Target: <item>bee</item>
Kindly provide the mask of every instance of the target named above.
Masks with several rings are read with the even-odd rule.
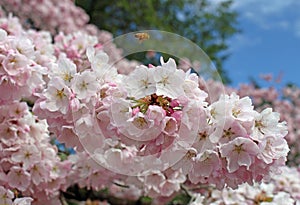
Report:
[[[138,38],[139,42],[139,43],[143,43],[142,42],[149,39],[150,37],[151,36],[147,33],[143,32],[139,33],[137,33],[134,35],[137,40]]]

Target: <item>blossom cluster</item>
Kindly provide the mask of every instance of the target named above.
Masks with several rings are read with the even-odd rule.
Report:
[[[1,135],[0,144],[1,150],[0,159],[1,157],[0,166],[0,185],[9,189],[14,190],[22,196],[31,196],[34,200],[35,204],[42,204],[46,201],[54,200],[53,203],[58,200],[59,191],[65,183],[65,179],[69,169],[71,168],[71,163],[67,161],[61,161],[57,154],[57,150],[56,146],[50,144],[49,133],[47,130],[47,124],[45,120],[40,120],[31,114],[27,105],[25,102],[16,102],[0,106],[0,131]]]
[[[71,34],[79,31],[83,33],[95,36],[104,47],[103,48],[108,54],[110,57],[110,63],[115,64],[119,72],[123,73],[127,73],[133,70],[138,64],[136,61],[130,61],[124,58],[122,50],[118,48],[113,42],[113,35],[107,31],[99,30],[95,25],[89,24],[89,16],[80,7],[76,6],[72,0],[56,0],[52,1],[42,0],[5,0],[0,2],[0,17],[11,13],[18,16],[23,27],[48,31],[54,36],[60,33]],[[67,45],[74,42],[67,36],[63,46],[70,46],[72,51],[74,51],[83,50],[82,48],[74,48],[80,41],[73,46]],[[10,24],[10,31],[13,33],[16,26],[18,31],[22,30],[22,29],[18,22],[13,22],[17,24]],[[0,28],[6,29],[1,26]]]
[[[122,54],[111,41],[112,35],[102,30],[95,36],[88,35],[96,31],[87,26],[87,17],[70,1],[20,1],[4,1],[5,11],[18,11],[24,26],[29,18],[33,25],[41,29],[48,29],[52,34],[56,34],[58,30],[63,31],[52,37],[48,31],[23,30],[17,17],[0,18],[0,149],[0,191],[4,203],[18,204],[30,204],[30,198],[18,199],[18,195],[32,197],[32,204],[62,204],[58,199],[60,192],[75,184],[95,190],[107,188],[117,197],[135,200],[142,196],[149,196],[155,199],[158,204],[173,197],[182,189],[181,185],[214,185],[215,189],[210,197],[211,202],[228,204],[241,198],[222,198],[225,194],[235,196],[235,191],[229,188],[238,188],[237,192],[252,199],[244,198],[245,204],[249,204],[258,197],[277,203],[284,199],[292,204],[299,199],[298,182],[288,190],[291,177],[297,176],[295,169],[282,169],[284,179],[275,183],[277,188],[267,185],[256,185],[271,173],[280,173],[279,167],[284,165],[289,149],[285,138],[288,129],[297,130],[296,125],[287,125],[283,120],[294,122],[297,112],[286,103],[292,117],[281,117],[269,107],[262,106],[256,111],[253,106],[258,107],[258,97],[249,98],[244,90],[226,89],[226,95],[223,86],[212,81],[203,81],[184,65],[184,70],[178,69],[174,60],[170,59],[158,66],[135,66],[136,62],[121,60]],[[51,135],[67,146],[75,149],[76,153],[64,161],[59,160],[57,148],[49,143]],[[287,90],[287,95],[297,103],[298,96]],[[248,185],[237,186],[245,182],[256,187],[261,191],[256,191]],[[197,203],[204,200],[203,195],[197,195]],[[24,101],[33,102],[32,111]],[[283,112],[282,104],[278,103],[278,111]],[[62,10],[66,18],[58,17]],[[14,197],[10,190],[16,191]],[[289,136],[289,143],[294,138]],[[23,7],[20,2],[26,3]]]
[[[229,205],[236,204],[236,202],[242,205],[252,205],[256,204],[267,205],[276,205],[280,204],[291,205],[296,205],[300,204],[300,171],[295,168],[282,167],[282,174],[278,175],[272,173],[270,181],[261,183],[255,183],[252,187],[248,184],[244,184],[240,185],[237,189],[225,188],[222,190],[218,190],[213,188],[209,188],[205,190],[201,190],[202,193],[194,194],[194,195],[189,205],[216,205],[220,204]]]
[[[35,90],[42,89],[44,82],[42,78],[42,75],[46,68],[40,65],[35,62],[36,58],[36,54],[33,42],[24,36],[7,35],[7,32],[1,29],[0,30],[0,61],[1,65],[0,70],[0,91],[1,93],[0,102],[4,102],[16,100],[27,97],[31,96]]]
[[[276,112],[280,113],[280,119],[287,122],[288,133],[286,137],[288,143],[291,149],[288,158],[288,164],[295,166],[299,165],[300,161],[300,140],[299,142],[300,134],[299,130],[300,128],[300,111],[299,107],[300,103],[300,89],[295,86],[284,86],[281,90],[277,90],[273,87],[263,88],[256,88],[252,85],[241,85],[239,90],[239,94],[245,96],[245,95],[250,96],[253,100],[256,109],[261,110],[267,107],[272,107]]]
[[[31,203],[33,200],[33,199],[29,197],[25,197],[15,198],[15,196],[14,192],[9,189],[7,189],[2,186],[0,186],[0,204],[7,205],[31,205]]]
[[[284,137],[287,133],[285,122],[279,122],[279,115],[268,108],[259,113],[255,111],[249,97],[241,98],[234,93],[230,95],[222,95],[218,101],[208,104],[205,100],[209,95],[198,87],[198,75],[177,69],[175,61],[171,59],[167,62],[161,61],[161,66],[140,66],[128,75],[118,74],[116,68],[110,65],[107,54],[100,49],[92,47],[88,47],[85,52],[90,65],[82,69],[65,56],[61,55],[57,63],[57,69],[53,69],[49,74],[49,80],[47,85],[41,93],[33,108],[35,114],[47,120],[52,131],[57,135],[58,139],[70,146],[76,147],[77,151],[85,150],[97,163],[111,171],[125,175],[131,175],[123,181],[131,181],[137,187],[141,187],[144,194],[154,197],[163,196],[169,196],[180,189],[179,185],[187,180],[195,184],[214,184],[219,188],[226,186],[235,187],[244,182],[252,183],[260,180],[271,171],[276,171],[277,167],[284,164],[289,149]],[[90,174],[95,173],[92,168]]]
[[[6,12],[11,12],[16,15],[21,19],[23,25],[27,28],[38,28],[43,30],[47,30],[54,34],[58,31],[69,33],[84,28],[96,32],[96,27],[92,25],[88,25],[89,17],[81,8],[76,6],[72,0],[63,0],[65,1],[55,0],[49,1],[45,0],[39,1],[41,0],[2,0],[0,4]],[[65,16],[61,17],[62,13]]]
[[[81,152],[74,155],[70,155],[69,160],[73,165],[71,170],[68,173],[66,186],[71,186],[75,184],[76,184],[81,188],[86,188],[98,191],[106,188],[110,187],[116,178],[116,174],[104,168],[95,162],[95,160],[85,152]]]
[[[288,132],[285,138],[289,144],[290,150],[288,157],[288,165],[294,166],[298,166],[300,162],[300,141],[298,140],[300,137],[299,127],[300,111],[299,107],[300,103],[300,89],[295,85],[291,86],[287,85],[277,89],[273,86],[265,87],[260,88],[252,84],[242,84],[237,88],[233,88],[229,86],[224,87],[222,83],[212,80],[206,81],[200,81],[199,84],[200,88],[211,94],[209,97],[209,102],[215,102],[220,94],[224,93],[230,94],[235,92],[241,97],[245,96],[249,96],[253,103],[254,107],[257,111],[261,111],[267,108],[272,108],[276,112],[280,114],[280,121],[287,121],[287,128]],[[280,84],[277,83],[278,88]]]
[[[50,135],[46,120],[41,120],[31,113],[30,108],[25,101],[31,101],[33,104],[36,98],[34,94],[43,88],[47,80],[46,75],[53,65],[56,59],[54,55],[54,48],[50,33],[43,31],[39,32],[32,30],[28,31],[24,31],[17,18],[11,16],[0,19],[0,38],[0,54],[1,58],[0,77],[0,88],[1,92],[0,101],[0,130],[1,136],[0,145],[1,149],[0,174],[0,186],[3,187],[1,199],[7,200],[0,204],[45,204],[60,204],[59,199],[60,190],[65,189],[66,180],[66,176],[71,168],[71,163],[67,161],[62,162],[58,156],[58,151],[56,146],[50,144]],[[30,196],[31,200],[27,198],[17,198],[21,196]],[[8,190],[12,190],[14,194]]]

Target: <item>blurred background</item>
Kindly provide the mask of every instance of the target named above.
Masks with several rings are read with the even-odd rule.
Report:
[[[126,33],[140,30],[157,29],[172,32],[186,37],[201,47],[208,55],[214,63],[224,83],[237,87],[241,83],[251,82],[261,86],[272,84],[277,87],[288,84],[295,84],[299,86],[300,62],[300,12],[300,0],[245,0],[241,1],[235,0],[147,0],[140,1],[126,0],[112,0],[108,1],[98,0],[76,0],[76,4],[84,9],[90,16],[90,22],[96,25],[101,29],[107,30],[113,33],[115,37]],[[158,59],[160,55],[146,53],[127,56],[139,60],[148,64],[151,57],[153,62]]]

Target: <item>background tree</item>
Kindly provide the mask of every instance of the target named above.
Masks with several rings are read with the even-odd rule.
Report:
[[[232,0],[224,1],[218,4],[213,4],[208,0],[145,0],[141,1],[125,0],[112,0],[108,1],[98,0],[75,0],[78,5],[85,9],[90,16],[90,22],[96,25],[101,29],[111,31],[115,36],[138,30],[157,29],[175,33],[183,36],[189,39],[201,47],[208,55],[217,67],[218,72],[222,77],[225,84],[231,81],[223,68],[224,61],[229,57],[228,46],[228,39],[238,32],[237,21],[238,14],[231,9],[232,4]]]

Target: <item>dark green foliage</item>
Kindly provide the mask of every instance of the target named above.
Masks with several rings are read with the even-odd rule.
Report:
[[[180,194],[179,194],[169,203],[167,204],[170,205],[185,205],[189,203],[191,199],[192,198],[188,195],[184,193]]]
[[[213,5],[207,0],[141,0],[137,1],[133,0],[76,0],[77,5],[85,9],[90,16],[90,22],[96,25],[101,29],[107,30],[111,32],[116,36],[130,32],[141,30],[149,30],[154,29],[167,31],[181,35],[189,39],[201,47],[208,55],[215,64],[225,83],[231,82],[228,77],[222,66],[224,62],[229,56],[228,49],[228,39],[238,32],[237,23],[237,13],[231,9],[232,4],[231,0],[225,1],[217,5]]]

